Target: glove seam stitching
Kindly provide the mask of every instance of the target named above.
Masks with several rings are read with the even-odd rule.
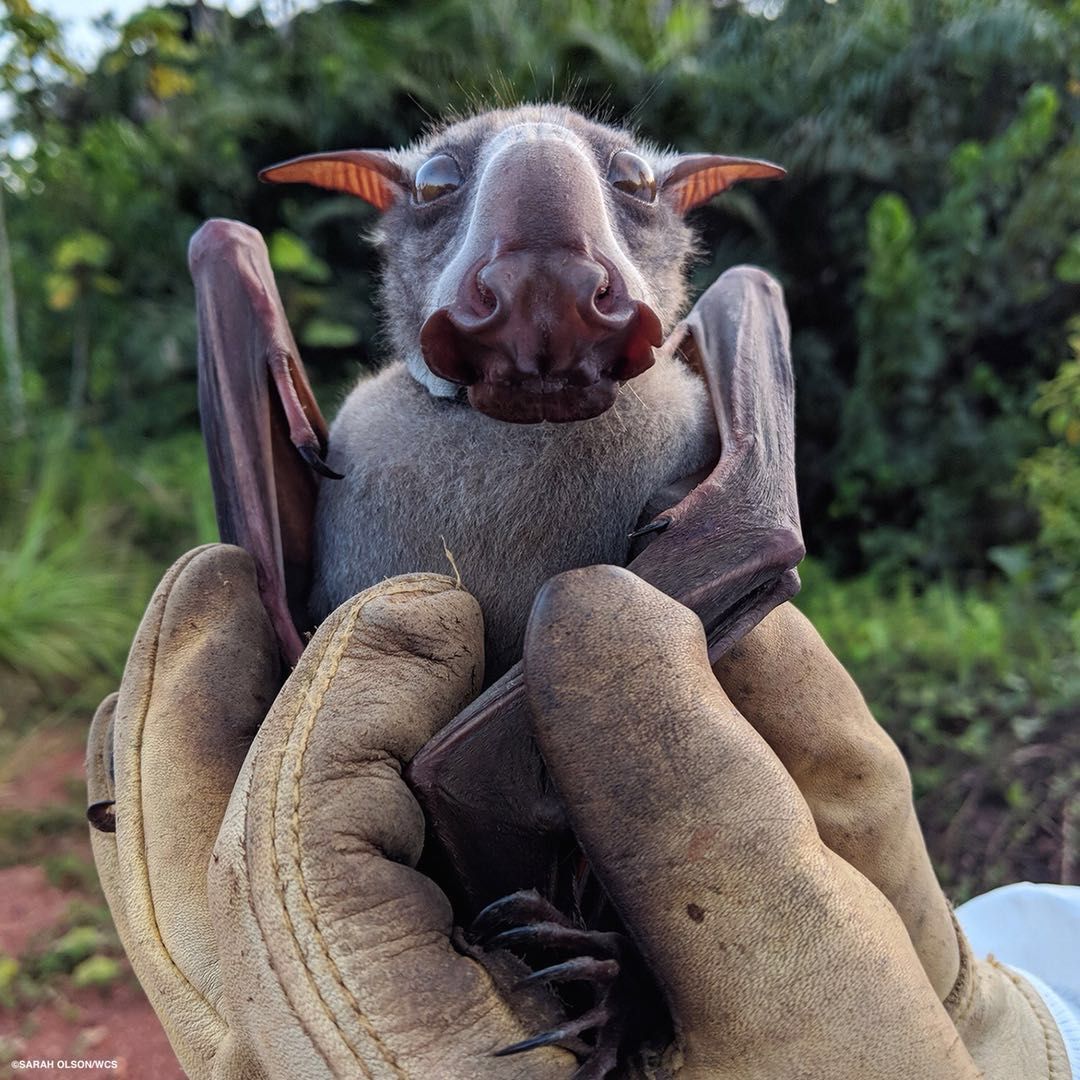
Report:
[[[352,1007],[356,1019],[387,1066],[402,1080],[408,1079],[391,1048],[384,1041],[345,982],[322,933],[308,889],[300,857],[299,814],[300,790],[308,741],[323,706],[326,694],[339,668],[353,630],[367,604],[378,597],[393,593],[414,592],[433,594],[443,589],[418,589],[411,583],[407,588],[380,589],[377,594],[356,602],[332,636],[328,639],[315,663],[312,678],[305,690],[304,699],[307,714],[299,735],[296,770],[293,777],[289,835],[289,852],[295,864],[300,898],[324,960],[337,987]],[[326,999],[305,964],[308,981],[325,1013],[364,1074],[370,1078],[373,1074],[351,1038],[341,1025],[331,1005]],[[301,959],[305,953],[296,934],[296,926],[286,903],[277,840],[271,846],[273,866],[278,894],[292,943]],[[275,782],[272,812],[272,835],[277,838],[279,818],[278,786]],[[297,712],[290,725],[286,741],[291,741],[301,716]],[[278,779],[285,759],[283,754],[278,760]],[[329,655],[329,669],[323,669]]]
[[[325,697],[338,671],[351,636],[363,610],[376,597],[369,597],[356,603],[343,625],[337,630],[338,645],[301,733],[296,770],[293,778],[290,829],[293,856],[296,862],[300,892],[319,946],[337,984],[353,1007],[357,1019],[388,1065],[404,1080],[406,1076],[390,1047],[383,1040],[351,991],[348,987],[324,937],[309,894],[300,854],[300,803],[301,785],[309,739],[325,701]],[[407,589],[393,588],[380,590],[377,596],[406,591],[418,591],[413,587]],[[335,1016],[331,1018],[348,1042],[348,1037],[338,1024]],[[325,659],[330,643],[320,660]],[[355,1056],[358,1052],[349,1044]]]
[[[1056,1068],[1056,1056],[1052,1050],[1053,1043],[1049,1027],[1042,1011],[1036,1008],[1030,996],[1036,992],[1013,971],[991,957],[987,961],[1001,973],[1014,985],[1038,1023],[1043,1038],[1044,1050],[1048,1080],[1056,1080],[1061,1075]]]
[[[949,913],[955,931],[959,954],[957,975],[953,986],[943,1003],[953,1022],[957,1024],[967,1018],[975,1003],[975,980],[973,976],[973,958],[969,945],[955,914],[954,908],[949,904]]]
[[[134,776],[139,790],[134,802],[138,809],[139,847],[144,856],[141,863],[140,883],[144,886],[142,896],[149,900],[148,909],[156,943],[183,987],[187,987],[205,1007],[209,1019],[216,1021],[219,1027],[227,1032],[227,1025],[207,996],[197,987],[179,966],[164,940],[153,901],[148,862],[145,857],[146,838],[142,775],[142,753],[146,721],[152,707],[157,673],[157,665],[161,636],[171,598],[179,580],[195,560],[212,546],[204,545],[189,553],[174,566],[175,573],[163,600],[150,645],[150,654],[144,667],[149,672],[145,694],[142,698],[137,727],[137,740],[132,750],[138,765]],[[118,693],[117,706],[121,697]]]

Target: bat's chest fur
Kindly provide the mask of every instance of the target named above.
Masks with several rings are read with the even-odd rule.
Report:
[[[345,401],[331,429],[329,464],[346,479],[322,482],[317,509],[312,613],[318,620],[360,590],[388,576],[417,571],[451,572],[442,544],[452,552],[465,585],[479,600],[485,616],[488,680],[517,660],[530,606],[539,586],[557,572],[594,563],[626,563],[628,536],[654,491],[709,464],[715,456],[715,424],[704,383],[670,357],[623,389],[614,408],[592,420],[565,424],[513,425],[488,418],[465,405],[433,398],[398,363],[360,382]]]

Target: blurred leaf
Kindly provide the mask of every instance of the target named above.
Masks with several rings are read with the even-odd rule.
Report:
[[[95,927],[87,926],[77,926],[66,932],[62,937],[52,944],[38,962],[39,970],[44,974],[72,971],[76,966],[96,952],[101,946],[104,940],[101,931]]]
[[[1062,281],[1075,284],[1080,282],[1080,231],[1070,237],[1065,250],[1055,263],[1054,270],[1056,276]]]
[[[1037,738],[1044,729],[1045,725],[1045,719],[1037,715],[1019,715],[1013,717],[1010,722],[1011,728],[1017,739],[1023,742],[1030,742]]]
[[[0,952],[0,1005],[10,1009],[15,1007],[15,982],[20,970],[18,959]]]
[[[82,230],[67,237],[59,244],[54,253],[53,264],[59,271],[69,271],[85,267],[99,270],[108,263],[112,254],[112,246],[106,238],[96,233],[86,230]]]
[[[165,101],[178,95],[191,93],[195,87],[195,82],[192,77],[182,70],[166,64],[156,64],[151,67],[149,79],[149,87],[154,96],[160,100]]]
[[[58,311],[68,310],[75,302],[78,297],[78,283],[72,275],[65,273],[50,273],[45,279],[48,306],[53,310]]]
[[[123,287],[120,281],[110,275],[104,274],[94,274],[91,279],[93,285],[96,290],[101,293],[112,296],[120,295],[122,291]]]
[[[326,263],[314,255],[304,241],[297,235],[287,230],[279,229],[272,234],[268,245],[271,264],[276,271],[295,274],[305,280],[316,282],[324,282],[330,279],[331,273]]]
[[[990,561],[1002,571],[1007,578],[1018,580],[1022,579],[1029,575],[1032,561],[1030,549],[1026,546],[1018,545],[1012,547],[998,546],[989,549],[988,554]]]
[[[77,888],[91,891],[96,884],[97,878],[93,865],[86,859],[69,852],[48,856],[44,862],[45,875],[50,884],[58,888],[69,890]]]
[[[355,345],[359,342],[359,334],[356,328],[342,323],[316,317],[308,320],[304,325],[301,336],[301,343],[309,347],[343,348]]]
[[[121,977],[123,970],[118,960],[112,957],[103,955],[94,955],[84,960],[76,966],[72,973],[72,983],[76,988],[97,987],[103,987],[113,984]]]
[[[1031,799],[1020,781],[1014,780],[1007,787],[1005,791],[1005,799],[1010,807],[1025,813],[1030,811],[1031,803]]]

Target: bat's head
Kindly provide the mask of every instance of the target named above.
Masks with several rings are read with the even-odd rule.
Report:
[[[351,150],[310,155],[267,168],[259,176],[272,182],[304,182],[357,195],[384,212],[379,234],[384,258],[383,302],[392,335],[412,374],[436,396],[455,396],[465,386],[470,405],[493,418],[514,422],[583,420],[603,413],[614,403],[619,385],[651,367],[654,350],[685,308],[687,267],[694,237],[683,215],[741,179],[781,177],[784,170],[767,162],[705,154],[682,155],[660,152],[624,130],[593,122],[565,107],[530,106],[484,113],[444,127],[410,148],[396,151]]]

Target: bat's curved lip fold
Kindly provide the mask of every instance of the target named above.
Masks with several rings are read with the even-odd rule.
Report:
[[[619,380],[608,376],[602,376],[589,385],[569,385],[561,380],[557,383],[542,379],[512,384],[480,381],[468,386],[468,403],[480,413],[499,421],[522,424],[532,424],[544,422],[559,423],[588,420],[603,414],[615,404],[619,391]]]
[[[495,419],[513,423],[568,422],[590,419],[610,409],[618,396],[619,384],[635,378],[653,366],[662,336],[661,322],[651,308],[641,301],[630,301],[618,316],[599,315],[593,320],[582,319],[578,312],[560,313],[557,334],[547,318],[518,317],[516,311],[499,317],[498,310],[475,326],[460,310],[441,308],[426,319],[420,334],[421,355],[428,369],[442,379],[468,388],[468,401],[476,410]]]

